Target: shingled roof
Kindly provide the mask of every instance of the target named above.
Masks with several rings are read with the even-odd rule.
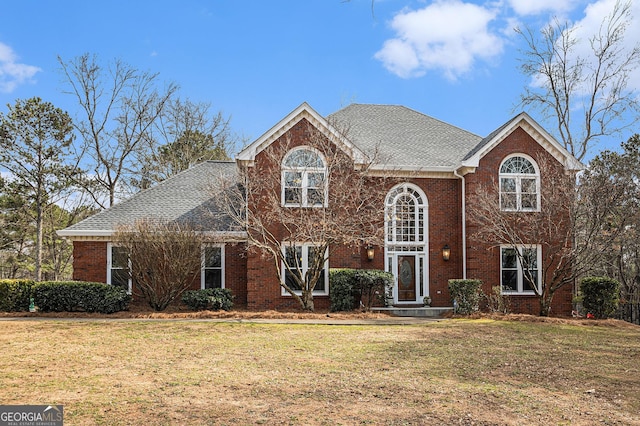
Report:
[[[346,128],[347,138],[365,153],[377,152],[386,167],[426,170],[456,169],[467,154],[482,141],[482,137],[403,106],[386,105],[352,104],[327,117],[331,123],[334,119],[337,126]]]
[[[234,161],[206,161],[178,174],[173,176],[151,188],[140,192],[86,219],[58,232],[59,235],[68,237],[85,236],[110,236],[119,226],[130,225],[141,219],[156,219],[190,224],[209,231],[230,232],[234,230],[229,219],[220,215],[220,209],[216,208],[214,198],[215,182],[236,180],[237,167]]]
[[[261,150],[301,119],[306,119],[328,132],[342,132],[347,129],[343,149],[348,150],[357,162],[376,153],[380,169],[417,172],[454,174],[462,168],[473,169],[483,155],[515,126],[523,124],[529,126],[537,139],[569,169],[579,169],[581,164],[525,113],[521,113],[484,138],[403,106],[389,105],[352,104],[325,118],[321,116],[307,104],[303,103],[277,124],[238,154],[237,161],[241,163],[250,164]],[[109,237],[119,225],[133,224],[138,219],[151,218],[188,223],[201,226],[204,231],[239,235],[243,232],[236,230],[220,208],[215,205],[212,186],[213,182],[237,180],[237,162],[207,161],[170,178],[150,189],[144,191],[70,227],[57,232],[64,237]]]

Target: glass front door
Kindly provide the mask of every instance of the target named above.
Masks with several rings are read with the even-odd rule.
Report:
[[[416,302],[416,289],[417,285],[416,278],[416,255],[403,255],[398,257],[396,278],[397,276],[398,290],[398,302]]]

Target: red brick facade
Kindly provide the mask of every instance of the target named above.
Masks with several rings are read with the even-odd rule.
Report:
[[[107,282],[107,259],[108,241],[74,241],[73,245],[74,251],[74,264],[73,280],[99,282]],[[225,248],[225,287],[231,290],[234,297],[234,304],[238,306],[247,306],[247,256],[245,243],[226,243]],[[192,289],[200,289],[200,278],[192,283]]]
[[[73,280],[96,282],[107,282],[107,242],[101,241],[74,241],[73,246]]]
[[[497,180],[500,165],[507,156],[516,153],[525,154],[532,158],[546,157],[560,168],[564,167],[523,128],[518,127],[483,156],[475,170],[462,178],[451,173],[440,177],[412,177],[402,181],[416,185],[423,191],[428,202],[427,277],[428,290],[432,300],[432,306],[451,306],[452,302],[448,290],[448,279],[466,278],[483,280],[483,291],[490,295],[492,287],[500,285],[500,249],[494,245],[473,240],[469,237],[478,228],[467,219],[466,228],[466,275],[464,271],[462,192],[464,183],[466,200],[481,185],[488,185]],[[250,310],[289,309],[299,308],[298,302],[288,295],[283,295],[273,259],[254,249],[247,250],[244,243],[227,243],[225,247],[225,287],[233,291],[236,305],[245,306]],[[74,241],[74,279],[92,281],[107,281],[107,242]],[[337,246],[329,248],[329,264],[331,268],[352,268],[385,269],[385,247],[375,247],[375,258],[368,261],[364,247],[359,249]],[[307,121],[303,119],[270,144],[275,147],[287,138],[287,142],[292,146],[305,144],[308,134],[306,130]],[[537,314],[540,308],[537,296],[511,296],[511,305],[514,312]],[[551,313],[565,315],[571,312],[572,288],[566,286],[555,294]],[[280,173],[279,164],[266,164],[262,153],[258,152],[250,173]],[[325,309],[329,307],[329,296],[315,296],[314,301],[316,309]],[[442,250],[445,245],[450,247],[451,255],[448,261],[443,260]],[[380,227],[384,222],[384,199],[380,199]],[[287,236],[282,229],[269,230],[284,241]],[[248,205],[249,209],[260,211],[260,205]],[[544,175],[540,183],[544,186]]]
[[[512,154],[519,153],[525,154],[534,159],[546,157],[550,163],[559,168],[564,167],[559,163],[522,128],[516,128],[511,134],[482,158],[476,172],[465,176],[467,197],[474,193],[480,184],[487,188],[498,179],[499,168],[504,159]],[[487,294],[491,294],[491,287],[500,285],[500,249],[491,244],[476,241],[472,238],[467,239],[467,278],[483,280],[483,291]],[[509,298],[512,307],[512,311],[537,315],[540,311],[540,304],[537,296],[515,295]],[[555,293],[552,306],[552,314],[570,314],[572,307],[572,290],[571,286],[565,286]],[[467,233],[470,238],[477,229],[476,224],[467,221]],[[529,241],[530,245],[540,243],[539,241]],[[544,176],[541,176],[541,186],[545,183]],[[543,252],[543,258],[548,254]]]

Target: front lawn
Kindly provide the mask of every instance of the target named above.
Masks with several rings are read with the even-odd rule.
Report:
[[[614,322],[585,324],[539,323],[483,319],[455,320],[411,326],[345,326],[227,323],[201,321],[74,321],[49,319],[32,321],[0,321],[0,404],[64,404],[66,424],[226,424],[230,425],[261,424],[350,425],[355,424],[414,425],[433,424],[495,425],[550,424],[575,425],[609,424],[640,425],[640,327]]]

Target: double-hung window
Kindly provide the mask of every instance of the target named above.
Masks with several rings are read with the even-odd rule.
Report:
[[[214,288],[225,288],[224,277],[224,245],[204,245],[202,248],[201,289]]]
[[[323,268],[313,288],[313,294],[322,295],[328,294],[328,259],[326,253],[319,257],[318,248],[310,244],[298,244],[284,243],[282,248],[285,259],[282,264],[283,272],[283,279],[286,285],[297,293],[302,291],[298,281],[304,278],[311,279],[308,275],[309,270],[312,266],[315,259],[322,258]],[[282,294],[287,295],[288,293],[283,287]]]
[[[326,205],[326,168],[325,163],[321,155],[314,150],[308,147],[302,147],[291,150],[285,157],[282,166],[282,202],[284,206],[293,207],[309,207],[322,206]]]
[[[529,246],[501,246],[501,288],[503,294],[535,294],[535,289],[540,290],[540,282],[541,276],[540,271],[541,247],[537,245]]]
[[[132,281],[130,271],[131,266],[130,261],[129,254],[126,248],[120,247],[109,243],[107,249],[107,283],[120,287],[131,293],[132,289]]]
[[[509,211],[538,211],[540,202],[540,177],[534,161],[521,155],[516,155],[507,158],[502,164],[499,171],[500,187],[500,205],[502,210]]]

